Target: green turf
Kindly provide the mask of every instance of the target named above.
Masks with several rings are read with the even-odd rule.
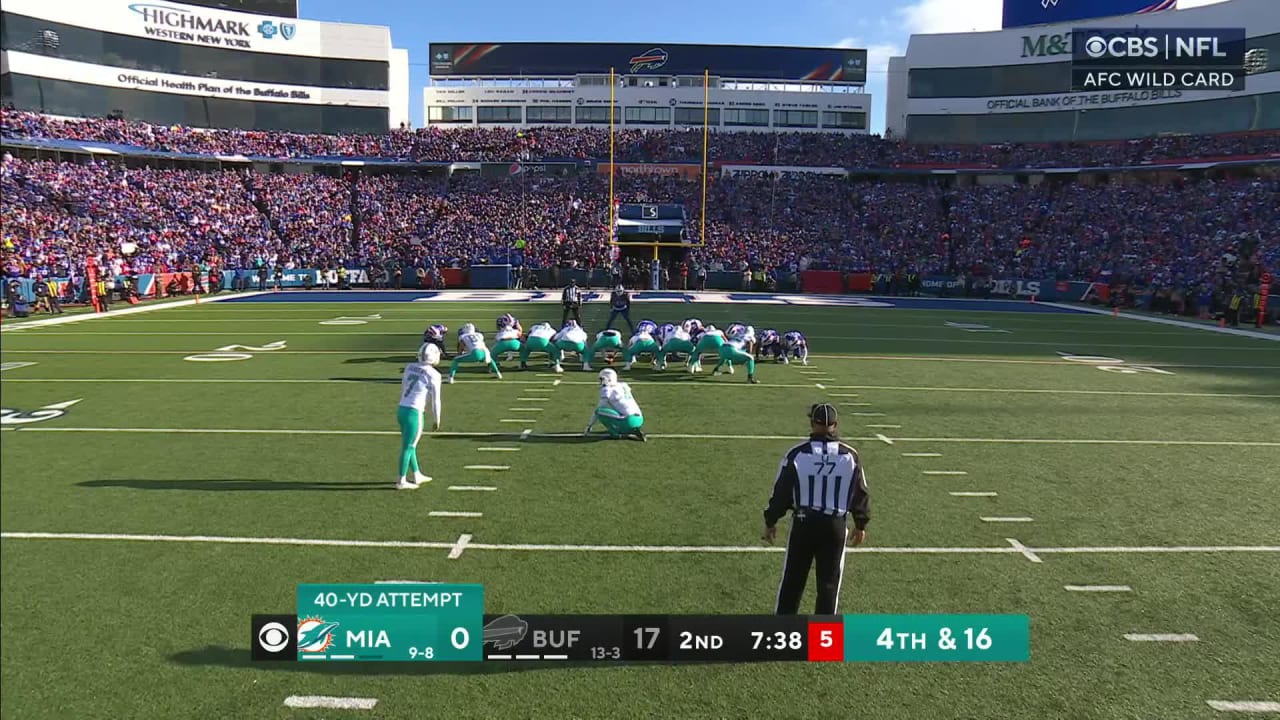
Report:
[[[742,373],[714,378],[638,368],[627,376],[646,415],[650,444],[578,440],[595,401],[594,375],[509,372],[501,383],[472,368],[445,390],[444,434],[424,439],[421,459],[436,481],[413,493],[393,491],[398,374],[429,322],[490,324],[506,307],[477,304],[208,304],[3,334],[3,360],[37,364],[3,372],[3,407],[23,411],[79,399],[59,418],[0,433],[0,527],[6,532],[113,533],[451,542],[466,532],[478,543],[759,547],[759,517],[779,455],[805,430],[804,409],[815,400],[868,405],[842,405],[842,430],[859,447],[870,478],[873,519],[868,548],[1009,548],[1008,537],[1032,548],[1280,546],[1279,346],[1271,342],[1098,316],[789,307],[638,306],[660,322],[689,316],[806,331],[816,353],[810,369],[763,364],[756,387]],[[864,552],[850,555],[841,611],[1023,613],[1032,617],[1032,661],[1026,665],[789,665],[608,666],[468,665],[256,666],[249,661],[249,614],[291,611],[296,583],[412,579],[484,583],[489,613],[769,613],[781,552],[663,553],[469,549],[455,561],[442,549],[277,546],[4,538],[2,542],[2,713],[7,718],[423,718],[841,717],[912,718],[1210,718],[1209,699],[1280,701],[1274,670],[1280,651],[1280,553],[1044,553],[1038,565],[1017,553],[933,555]],[[289,694],[378,697],[372,712],[292,710],[281,705]],[[231,345],[261,346],[281,339],[288,347],[235,362],[197,363],[182,358]],[[1169,373],[1119,374],[1062,358],[1062,352],[1153,364]],[[1130,643],[1128,633],[1196,633],[1197,644]],[[1128,584],[1132,594],[1068,594],[1063,584]],[[555,305],[518,307],[523,323],[560,318]],[[984,322],[1008,334],[965,333],[946,322]],[[483,510],[483,518],[429,518],[430,510]],[[290,433],[175,433],[178,429],[294,430]],[[325,319],[376,314],[364,325],[320,325]],[[1028,516],[1032,523],[984,524],[981,516]],[[449,492],[448,485],[496,485],[497,492]],[[465,471],[468,464],[510,464],[509,472]],[[951,491],[997,491],[995,498],[952,498]],[[592,304],[583,318],[592,330],[606,315]],[[964,476],[925,476],[925,470],[963,470]],[[942,452],[939,458],[902,457],[903,452]]]

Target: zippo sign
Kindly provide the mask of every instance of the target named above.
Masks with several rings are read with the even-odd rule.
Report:
[[[1033,25],[1061,23],[1093,18],[1146,13],[1176,9],[1177,0],[1003,0],[1003,28],[1009,28]]]

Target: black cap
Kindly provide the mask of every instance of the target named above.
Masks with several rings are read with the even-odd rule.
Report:
[[[831,403],[819,403],[811,406],[809,413],[809,418],[812,423],[825,426],[831,426],[837,424],[837,410]]]

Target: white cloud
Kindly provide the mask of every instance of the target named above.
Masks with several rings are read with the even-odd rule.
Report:
[[[999,30],[1002,24],[1002,0],[965,0],[961,3],[954,0],[916,0],[897,11],[908,33],[938,33]]]

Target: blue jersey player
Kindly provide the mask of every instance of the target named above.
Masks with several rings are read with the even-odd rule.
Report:
[[[423,344],[431,344],[437,346],[440,350],[441,357],[447,356],[445,341],[448,329],[444,324],[432,324],[424,331],[423,340]]]
[[[779,359],[782,355],[782,349],[781,338],[775,329],[763,329],[760,333],[755,352],[757,360],[770,358]]]
[[[806,340],[803,334],[798,331],[789,331],[782,336],[782,363],[787,364],[792,359],[800,360],[802,364],[807,366],[807,360],[809,353]]]

